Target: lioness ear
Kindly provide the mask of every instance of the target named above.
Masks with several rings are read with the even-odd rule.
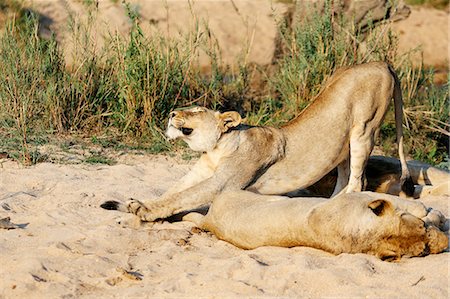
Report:
[[[381,199],[377,199],[369,203],[368,206],[376,216],[382,216],[386,214],[387,213],[392,213],[394,210],[391,203],[385,200]]]
[[[227,111],[229,112],[220,113],[216,113],[216,117],[219,121],[219,125],[222,132],[226,132],[227,130],[231,128],[236,127],[241,123],[242,119],[239,113],[235,111]]]

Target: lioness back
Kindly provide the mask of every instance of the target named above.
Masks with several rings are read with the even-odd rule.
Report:
[[[312,185],[350,156],[350,144],[353,143],[353,148],[360,148],[361,153],[355,152],[355,161],[360,154],[362,161],[358,161],[363,169],[374,143],[374,136],[382,121],[393,96],[395,79],[390,70],[388,64],[381,62],[374,62],[343,69],[330,78],[325,88],[309,106],[296,118],[280,129],[286,140],[286,151],[285,158],[277,162],[264,173],[251,188],[263,194],[281,194]]]

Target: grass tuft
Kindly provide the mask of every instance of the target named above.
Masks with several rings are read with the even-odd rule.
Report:
[[[319,12],[312,7],[311,13],[299,16],[291,26],[280,20],[279,27],[281,50],[271,66],[255,66],[247,63],[249,44],[235,68],[227,66],[222,62],[218,45],[207,24],[196,19],[190,32],[175,39],[156,34],[146,38],[140,28],[137,10],[125,3],[132,27],[128,37],[111,34],[104,47],[99,48],[91,36],[94,14],[89,16],[88,25],[79,23],[74,18],[70,24],[74,49],[73,53],[64,53],[53,36],[47,39],[39,36],[39,19],[31,13],[18,13],[7,22],[7,26],[0,34],[0,63],[3,74],[0,78],[0,152],[7,152],[26,165],[40,161],[36,140],[50,139],[54,136],[73,134],[90,137],[93,144],[103,147],[144,149],[153,153],[171,150],[174,146],[167,142],[163,134],[168,114],[174,108],[193,105],[200,105],[220,110],[234,109],[246,115],[249,122],[258,125],[280,125],[298,115],[322,89],[325,82],[338,67],[378,60],[387,61],[394,65],[401,80],[405,105],[405,137],[407,151],[414,158],[448,168],[449,106],[448,82],[445,86],[435,86],[432,82],[433,72],[413,68],[408,55],[397,55],[397,37],[387,28],[370,25],[363,30],[354,26],[352,22],[332,12],[331,2],[327,1],[324,10]],[[381,128],[381,144],[387,154],[395,155],[393,143],[395,136],[392,110]],[[200,67],[198,58],[201,52],[206,53],[210,62],[209,66]],[[0,0],[0,10],[5,2],[10,10],[15,0]],[[110,163],[93,156],[87,163]],[[70,67],[65,65],[66,56],[73,58]],[[93,1],[85,1],[86,5],[92,6]]]

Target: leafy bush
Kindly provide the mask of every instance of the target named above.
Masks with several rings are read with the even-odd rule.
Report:
[[[20,22],[11,21],[0,38],[0,61],[5,75],[0,77],[0,122],[3,129],[15,129],[22,137],[25,148],[29,134],[83,132],[87,133],[113,128],[121,134],[131,135],[154,143],[158,149],[168,149],[168,145],[164,140],[162,132],[169,112],[175,108],[198,102],[204,105],[217,108],[228,106],[237,95],[242,95],[246,84],[244,71],[233,75],[220,61],[214,41],[208,40],[206,35],[201,32],[198,26],[193,31],[177,40],[156,35],[149,39],[143,35],[136,15],[128,8],[130,19],[133,23],[133,27],[128,37],[112,35],[103,49],[97,49],[90,35],[91,27],[72,21],[71,26],[75,48],[73,55],[73,64],[69,67],[65,67],[64,56],[70,54],[62,52],[53,36],[47,40],[38,36],[38,18],[31,13],[24,15]],[[211,58],[211,72],[209,76],[200,72],[197,59],[199,49],[207,51]]]

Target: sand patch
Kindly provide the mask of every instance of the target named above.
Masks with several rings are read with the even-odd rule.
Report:
[[[134,228],[123,224],[132,220],[133,216],[99,208],[104,200],[124,200],[130,197],[139,199],[156,197],[167,189],[189,170],[191,163],[182,163],[179,159],[160,156],[136,156],[124,155],[117,165],[65,165],[46,163],[27,168],[20,167],[14,162],[4,161],[0,170],[0,218],[11,217],[11,221],[25,228],[0,230],[0,298],[81,298],[184,297],[199,298],[266,296],[305,297],[355,297],[448,298],[449,252],[422,258],[406,258],[397,263],[389,263],[365,254],[343,254],[336,256],[311,248],[286,248],[266,247],[245,251],[219,240],[210,234],[193,229],[193,224],[186,222],[148,224]],[[449,214],[449,197],[429,197],[424,199],[424,203]]]

